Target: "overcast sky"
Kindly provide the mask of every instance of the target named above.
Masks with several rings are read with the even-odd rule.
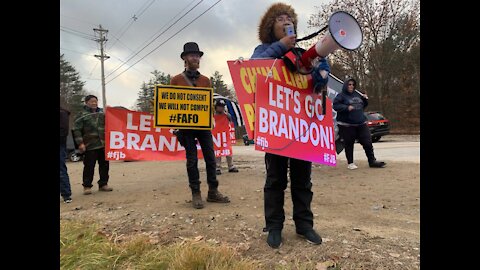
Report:
[[[260,18],[271,4],[280,1],[258,0],[220,0],[175,0],[60,0],[60,51],[68,62],[72,64],[79,73],[82,81],[86,81],[85,90],[99,97],[99,103],[103,105],[102,96],[100,60],[93,56],[100,54],[99,44],[93,40],[94,33],[93,28],[103,27],[108,30],[106,46],[106,54],[111,57],[105,61],[106,89],[107,105],[133,108],[143,81],[147,83],[152,76],[150,72],[157,70],[173,76],[183,71],[183,62],[180,57],[184,43],[192,41],[197,42],[204,55],[201,60],[199,72],[208,77],[218,70],[227,84],[231,87],[232,83],[226,60],[234,60],[239,57],[250,58],[254,48],[260,43],[258,39],[258,26]],[[290,1],[286,0],[282,2],[293,6],[299,18],[298,36],[302,37],[320,29],[307,28],[307,21],[312,14],[316,14],[321,4],[331,2],[327,0],[304,0]],[[131,56],[158,36],[159,37],[134,57]],[[185,26],[216,3],[218,3],[191,24]],[[113,71],[130,58],[133,58],[115,72]],[[197,4],[195,8],[182,18],[178,19]],[[123,71],[130,67],[125,73],[117,76]],[[177,19],[179,21],[171,26]]]

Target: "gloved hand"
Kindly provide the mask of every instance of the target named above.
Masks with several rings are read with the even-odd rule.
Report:
[[[317,93],[327,85],[328,81],[328,75],[330,72],[330,67],[328,63],[325,58],[320,58],[319,63],[313,68],[312,75],[314,87],[314,91]],[[325,75],[325,79],[321,74],[320,71],[325,71],[326,77]]]

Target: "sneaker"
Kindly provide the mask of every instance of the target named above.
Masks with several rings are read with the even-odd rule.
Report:
[[[297,231],[297,235],[300,237],[305,238],[307,242],[311,244],[318,245],[322,243],[322,238],[312,229],[301,232]]]
[[[88,195],[92,194],[91,187],[84,187],[84,192],[83,193],[84,195]]]
[[[216,171],[216,175],[221,175],[222,173],[220,169],[217,169]]]
[[[348,164],[347,168],[351,170],[357,169],[359,167],[357,166],[353,163],[349,163],[351,164]]]
[[[281,230],[279,229],[271,229],[273,230],[269,230],[269,231],[267,239],[267,244],[272,248],[278,248],[282,245],[282,241]]]
[[[103,185],[105,186],[99,187],[99,191],[104,191],[106,192],[113,191],[113,188],[112,188],[107,185]]]
[[[379,161],[376,161],[369,163],[369,166],[373,168],[383,168],[386,164],[385,162]]]
[[[210,190],[208,191],[207,202],[208,202],[229,203],[230,201],[228,197],[223,195],[217,190],[210,191]]]
[[[239,172],[237,168],[233,167],[234,168],[231,168],[227,171],[231,173],[233,172],[234,173]]]
[[[64,199],[64,203],[71,203],[72,201],[73,200],[69,197],[65,198]]]

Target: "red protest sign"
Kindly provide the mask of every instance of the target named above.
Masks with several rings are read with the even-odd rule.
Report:
[[[228,156],[232,155],[232,147],[230,129],[228,118],[226,114],[215,114],[214,117],[215,121],[215,125],[212,134],[214,143],[215,153],[216,157],[223,156]]]
[[[322,100],[321,96],[270,78],[265,77],[257,74],[257,86],[255,116],[255,149],[280,155],[314,162],[332,166],[336,166],[336,158],[331,101],[327,99],[326,115],[322,115]]]

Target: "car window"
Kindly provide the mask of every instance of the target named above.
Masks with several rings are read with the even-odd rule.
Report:
[[[385,120],[385,117],[379,113],[365,113],[365,116],[366,114],[368,120]]]

